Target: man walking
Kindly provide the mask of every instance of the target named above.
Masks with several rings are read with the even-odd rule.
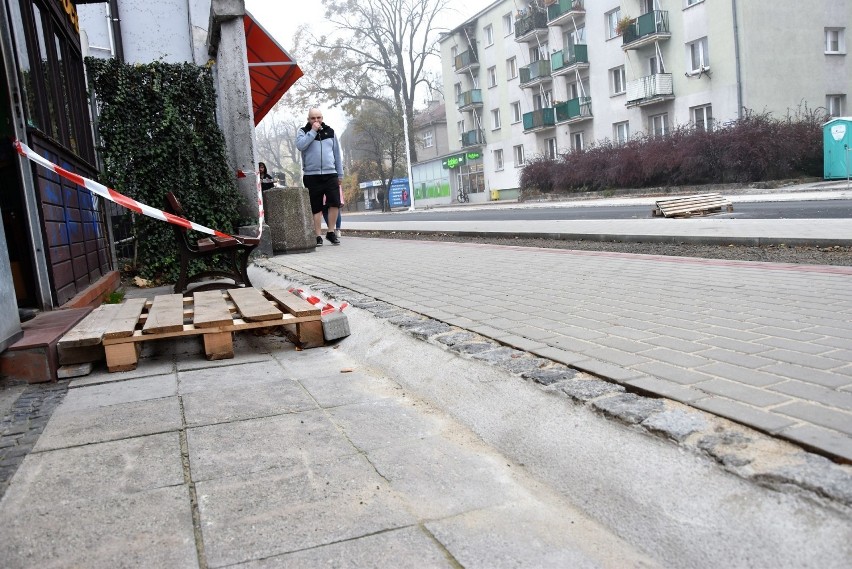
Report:
[[[340,193],[339,188],[343,178],[343,170],[339,143],[332,128],[323,122],[322,112],[316,108],[311,108],[308,113],[308,123],[297,131],[296,146],[302,155],[303,175],[303,182],[309,193],[317,246],[323,246],[322,227],[324,201],[328,208],[328,231],[324,237],[334,245],[339,245],[340,241],[334,231],[340,204]]]

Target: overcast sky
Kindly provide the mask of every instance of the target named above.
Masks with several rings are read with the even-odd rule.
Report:
[[[292,47],[290,39],[299,27],[309,25],[316,32],[322,24],[323,5],[317,0],[307,0],[300,3],[277,0],[245,0],[246,9],[278,42],[288,53]],[[454,27],[494,2],[494,0],[452,0],[449,5],[453,11],[447,14],[447,21],[441,24],[448,27]],[[324,110],[328,123],[334,127],[343,130],[343,115],[335,109]],[[299,62],[303,72],[309,72],[303,65]]]

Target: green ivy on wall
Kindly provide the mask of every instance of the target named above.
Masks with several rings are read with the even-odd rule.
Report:
[[[230,234],[239,222],[238,204],[239,198],[234,175],[227,164],[224,139],[215,119],[215,90],[210,70],[189,63],[173,64],[159,62],[131,65],[114,60],[88,57],[86,63],[90,86],[96,96],[99,112],[98,120],[99,150],[103,161],[102,182],[120,192],[152,207],[162,210],[167,192],[174,192],[182,204],[189,220]],[[144,278],[158,282],[175,282],[179,268],[173,230],[168,223],[137,214],[133,227],[138,245],[137,271]]]

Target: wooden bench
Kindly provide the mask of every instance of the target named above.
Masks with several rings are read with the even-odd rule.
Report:
[[[724,208],[729,212],[733,212],[733,205],[728,199],[718,194],[712,193],[706,194],[668,198],[656,201],[655,209],[651,211],[654,217],[660,216],[669,217],[686,217],[696,215],[703,215],[709,213],[720,211]]]
[[[218,291],[198,291],[189,296],[173,294],[155,296],[153,300],[130,299],[121,304],[102,305],[60,339],[58,346],[60,362],[67,364],[105,360],[109,372],[136,369],[142,342],[198,335],[202,337],[205,356],[210,360],[234,358],[233,333],[258,328],[282,327],[300,349],[323,346],[324,340],[320,309],[283,288],[258,289],[250,287]]]
[[[174,288],[175,293],[180,294],[187,292],[191,284],[210,279],[231,279],[234,283],[210,282],[193,287],[192,292],[198,291],[252,286],[247,273],[247,266],[250,255],[260,242],[260,238],[244,236],[223,238],[215,236],[199,239],[195,244],[190,241],[185,227],[172,224],[180,258],[180,273]],[[164,211],[180,217],[187,218],[184,211],[174,192],[168,192]],[[210,268],[190,274],[191,262],[200,259],[208,263],[214,260],[214,256],[224,264],[224,268]]]

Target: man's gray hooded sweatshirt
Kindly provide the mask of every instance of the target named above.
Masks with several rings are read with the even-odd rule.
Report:
[[[309,123],[298,130],[296,144],[297,148],[302,154],[303,173],[307,175],[336,174],[338,178],[343,179],[343,169],[339,144],[332,128],[323,123],[321,128],[315,132]]]

